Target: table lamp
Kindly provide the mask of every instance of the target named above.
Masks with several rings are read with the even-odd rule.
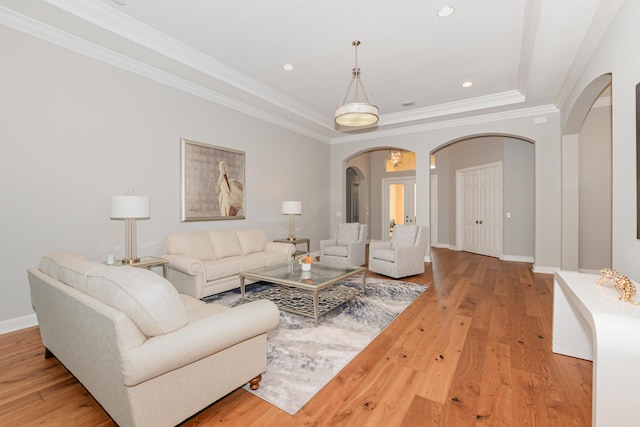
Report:
[[[111,199],[111,219],[125,219],[125,258],[121,259],[123,264],[132,264],[141,260],[137,255],[136,219],[148,219],[150,211],[149,206],[149,198],[144,196],[113,196]]]
[[[294,233],[294,215],[300,215],[302,212],[302,208],[301,201],[282,201],[282,214],[289,214],[289,235],[288,240],[292,241],[295,240]]]

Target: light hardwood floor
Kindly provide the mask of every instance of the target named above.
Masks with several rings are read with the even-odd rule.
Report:
[[[235,391],[184,422],[183,426],[235,425],[242,426],[510,426],[591,426],[592,363],[551,353],[552,276],[532,273],[531,264],[501,261],[493,258],[435,248],[425,274],[406,279],[431,286],[304,407],[293,417],[242,389]],[[0,426],[54,425],[58,426],[110,426],[114,424],[97,403],[55,358],[44,359],[38,329],[34,327],[0,336]]]

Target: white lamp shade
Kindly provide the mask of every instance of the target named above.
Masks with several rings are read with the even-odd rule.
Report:
[[[149,198],[145,196],[113,196],[111,199],[111,219],[144,218],[150,218]]]
[[[335,120],[338,125],[345,126],[350,126],[357,127],[370,125],[376,123],[379,119],[379,110],[377,106],[366,103],[354,103],[345,104],[338,107],[335,112]]]
[[[302,206],[301,201],[283,201],[282,204],[282,214],[287,214],[300,215],[302,212]]]

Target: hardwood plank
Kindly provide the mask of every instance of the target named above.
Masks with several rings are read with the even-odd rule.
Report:
[[[479,399],[477,413],[478,425],[484,423],[494,426],[501,426],[508,427],[513,425],[513,400],[511,384],[511,346],[499,342],[488,342],[485,351],[485,361],[483,369],[483,377],[479,395]]]

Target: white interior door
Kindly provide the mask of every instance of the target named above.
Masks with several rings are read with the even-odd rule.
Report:
[[[458,246],[462,250],[495,257],[500,257],[502,253],[502,163],[497,163],[468,169],[457,171],[458,202],[457,206],[458,216]]]
[[[383,180],[383,225],[382,235],[384,240],[389,240],[392,228],[394,224],[415,224],[416,189],[415,178],[389,178]]]

